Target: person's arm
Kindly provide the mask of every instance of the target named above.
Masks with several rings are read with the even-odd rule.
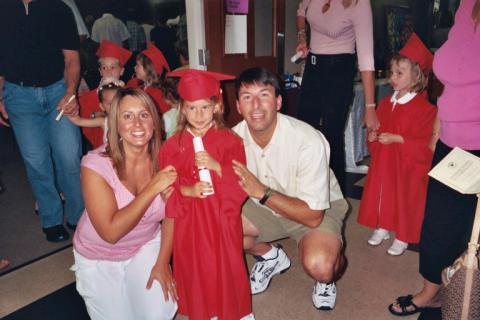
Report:
[[[288,219],[312,228],[317,227],[322,222],[323,218],[324,210],[315,210],[311,209],[306,202],[300,199],[288,196],[274,190],[272,190],[270,195],[264,204],[277,213]],[[265,195],[267,187],[256,178],[244,165],[239,162],[234,160],[233,163],[234,172],[240,177],[240,185],[249,196],[258,200],[262,199]]]
[[[352,20],[355,36],[358,63],[364,92],[366,110],[365,111],[365,121],[368,131],[378,130],[379,126],[379,122],[375,110],[375,78],[374,73],[375,67],[374,63],[373,36],[373,21],[370,1],[359,1],[352,9]]]
[[[150,289],[154,280],[157,280],[160,284],[162,288],[165,300],[166,301],[171,300],[178,301],[178,295],[176,289],[175,281],[173,278],[170,266],[170,261],[172,254],[173,248],[174,222],[174,218],[165,218],[162,223],[161,229],[161,246],[157,260],[151,271],[147,284],[147,289]]]
[[[301,51],[303,53],[302,58],[306,57],[308,53],[308,47],[306,39],[306,20],[305,16],[297,15],[296,21],[297,33],[297,39],[298,43],[296,48],[296,52],[300,52]]]
[[[8,114],[5,108],[4,101],[4,94],[3,90],[5,79],[3,76],[0,76],[0,124],[4,126],[9,127],[10,126],[6,120],[8,119]]]
[[[95,229],[101,238],[109,243],[114,244],[122,238],[136,226],[155,197],[173,183],[178,175],[175,170],[171,165],[166,167],[155,175],[143,190],[137,195],[133,201],[123,208],[119,210],[114,193],[112,189],[105,179],[92,169],[82,166],[81,169],[81,177],[82,191],[86,210]]]
[[[376,112],[375,107],[376,106],[375,101],[375,79],[373,71],[361,71],[361,76],[364,93],[365,101],[365,114],[364,121],[368,131],[377,131],[380,125]]]
[[[433,151],[435,151],[435,148],[440,136],[440,121],[438,115],[437,115],[434,121],[433,128],[432,136],[429,143],[429,148]]]
[[[81,127],[94,128],[102,128],[105,130],[104,126],[105,122],[105,117],[85,118],[83,118],[78,115],[76,116],[69,116],[69,120],[74,124],[77,126]]]
[[[76,95],[76,92],[80,77],[80,63],[79,54],[77,50],[71,50],[63,49],[64,61],[65,66],[64,73],[64,77],[66,84],[66,91],[63,98],[59,102],[57,108],[59,110],[64,110],[64,115],[74,115],[78,114],[79,107],[76,99],[70,100],[71,96]],[[66,102],[71,101],[68,103]]]

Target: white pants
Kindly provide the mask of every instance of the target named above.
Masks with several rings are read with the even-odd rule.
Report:
[[[160,246],[160,236],[156,238],[145,244],[136,255],[129,259],[124,261],[91,260],[84,257],[74,250],[75,264],[72,268],[75,273],[77,290],[85,302],[89,316],[93,320],[134,320],[149,319],[168,320],[173,318],[178,306],[170,300],[166,302],[160,284],[156,280],[149,291],[146,287],[150,272],[157,258]]]

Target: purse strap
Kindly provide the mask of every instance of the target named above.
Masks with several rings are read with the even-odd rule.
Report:
[[[473,280],[474,274],[474,262],[476,258],[477,251],[479,247],[480,221],[480,194],[477,194],[477,204],[474,222],[470,241],[468,245],[467,255],[465,261],[466,272],[465,279],[465,285],[462,310],[461,320],[468,320],[469,318]]]
[[[468,244],[467,257],[465,266],[469,269],[473,268],[476,255],[479,248],[480,223],[480,193],[478,194],[477,195],[477,204],[474,222],[470,241]]]

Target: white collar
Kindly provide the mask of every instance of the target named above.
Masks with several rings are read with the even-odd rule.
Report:
[[[398,91],[395,91],[390,100],[390,102],[393,102],[393,105],[400,104],[405,104],[412,100],[417,94],[417,92],[409,92],[405,94],[405,95],[398,99],[397,100]]]
[[[114,17],[113,14],[108,13],[104,13],[102,17]]]

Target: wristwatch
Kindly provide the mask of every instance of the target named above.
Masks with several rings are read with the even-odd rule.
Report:
[[[267,187],[265,191],[264,195],[259,201],[260,204],[264,205],[269,198],[272,195],[273,191],[274,190],[269,187]]]

